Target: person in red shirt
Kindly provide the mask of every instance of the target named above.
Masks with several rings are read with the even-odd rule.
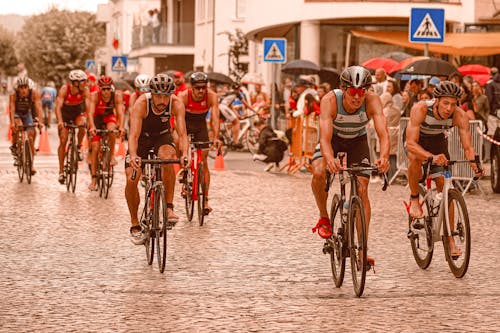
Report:
[[[98,91],[99,89],[98,85],[96,83],[97,79],[95,75],[93,73],[89,73],[87,77],[87,83],[89,90],[90,94],[91,93]]]
[[[120,135],[124,135],[124,111],[123,96],[121,91],[113,91],[113,79],[108,76],[103,76],[98,80],[99,91],[93,92],[90,97],[90,106],[88,115],[89,133],[91,137],[90,163],[91,167],[91,182],[88,188],[92,191],[97,189],[96,169],[97,161],[97,155],[99,148],[101,136],[96,134],[96,128],[103,129],[114,130],[118,128],[120,131]],[[110,149],[110,153],[112,157],[112,164],[116,166],[116,161],[114,158],[114,152],[116,135],[110,134],[109,139]]]
[[[174,80],[174,82],[176,86],[174,93],[177,96],[179,96],[179,93],[188,89],[188,85],[185,82],[184,72],[178,71],[173,74]]]

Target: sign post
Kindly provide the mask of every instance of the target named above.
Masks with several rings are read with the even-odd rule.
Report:
[[[276,117],[275,112],[276,76],[277,63],[286,63],[286,38],[263,38],[263,46],[264,62],[272,63],[272,71],[271,94],[271,125],[274,130],[276,127]]]
[[[443,43],[445,35],[445,13],[444,9],[422,8],[411,8],[411,12],[409,24],[409,41],[413,43],[425,43],[424,50],[424,55],[428,57],[428,43]]]

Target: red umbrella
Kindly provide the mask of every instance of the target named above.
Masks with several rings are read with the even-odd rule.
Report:
[[[491,79],[491,78],[490,74],[467,74],[472,76],[474,80],[479,82],[481,86],[484,86],[487,82],[487,81]]]
[[[377,70],[375,69],[383,68],[388,74],[392,68],[399,63],[394,60],[389,58],[372,58],[362,63],[362,66],[372,69]]]
[[[458,70],[463,76],[467,75],[478,74],[486,74],[490,75],[490,68],[486,66],[479,64],[467,64],[469,65],[464,65],[458,68]]]

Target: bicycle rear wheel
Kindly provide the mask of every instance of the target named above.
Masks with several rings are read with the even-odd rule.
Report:
[[[455,277],[460,278],[466,274],[468,267],[470,258],[471,244],[470,225],[467,207],[463,198],[459,191],[455,189],[450,189],[448,192],[448,199],[449,215],[450,221],[449,225],[443,221],[443,230],[444,234],[443,239],[443,243],[445,251],[445,256],[451,271]],[[452,255],[449,241],[447,236],[452,236],[456,247],[462,252],[461,255]],[[452,229],[448,231],[448,225]]]
[[[259,136],[259,132],[257,128],[252,127],[251,126],[246,134],[246,144],[248,149],[251,154],[257,154],[259,146],[258,141]]]
[[[157,258],[159,270],[162,274],[164,271],[166,262],[167,244],[167,232],[168,216],[165,197],[164,191],[162,187],[157,187],[159,188],[155,191],[154,202],[154,212],[153,223],[155,231],[155,236],[157,252]]]
[[[110,158],[110,152],[111,151],[107,150],[103,152],[102,159],[102,167],[101,171],[102,179],[102,188],[103,196],[106,200],[107,198],[109,193],[109,189],[111,185],[111,179],[113,170],[112,169]]]
[[[24,172],[26,176],[27,183],[31,185],[31,181],[32,175],[31,176],[32,165],[32,157],[30,144],[28,140],[25,141],[24,142],[24,156],[23,160],[24,168]]]
[[[345,257],[343,254],[343,246],[346,235],[342,225],[342,203],[339,196],[335,194],[332,201],[330,213],[330,222],[333,233],[332,238],[328,239],[327,242],[330,246],[330,259],[333,278],[336,287],[339,288],[342,286],[345,272]]]
[[[366,223],[365,216],[361,200],[357,197],[353,197],[350,204],[349,221],[350,256],[351,262],[351,271],[354,289],[356,296],[360,297],[363,293],[365,284],[367,265],[367,244],[365,231],[366,229]]]
[[[152,207],[152,200],[155,198],[152,191],[149,193],[146,192],[146,200],[141,218],[142,227],[147,229],[142,231],[147,234],[144,244],[146,252],[146,257],[148,265],[152,265],[153,259],[154,258],[155,242],[153,238],[154,234],[152,217],[153,217],[151,209]]]
[[[204,171],[203,164],[201,163],[199,164],[198,173],[198,198],[197,202],[198,212],[199,226],[203,226],[204,222],[205,212],[205,187],[206,187],[204,175]]]
[[[185,204],[186,214],[189,222],[191,222],[194,214],[194,201],[192,200],[193,190],[192,188],[193,184],[193,176],[191,172],[191,170],[185,170],[185,174],[186,172],[184,183],[182,189],[182,196],[183,194],[185,200]]]
[[[19,181],[22,183],[24,178],[24,166],[23,155],[24,157],[23,146],[22,141],[17,141],[16,156],[16,161],[17,165],[16,166],[18,174]]]
[[[432,228],[431,204],[426,200],[422,207],[424,214],[424,218],[416,220],[408,216],[409,230],[408,237],[410,241],[413,255],[418,266],[422,269],[428,268],[432,260],[434,247]],[[419,193],[422,198],[425,197],[426,190],[421,187],[419,189]]]

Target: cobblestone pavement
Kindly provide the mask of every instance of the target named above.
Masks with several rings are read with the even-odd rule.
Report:
[[[370,230],[370,255],[376,257],[376,274],[369,273],[363,299],[354,296],[348,267],[344,286],[338,290],[333,284],[328,257],[321,253],[322,241],[310,231],[317,217],[307,174],[288,175],[264,173],[244,154],[227,155],[227,171],[213,172],[211,198],[214,210],[203,227],[186,221],[177,191],[175,205],[181,220],[168,237],[168,259],[165,274],[159,274],[155,260],[151,267],[146,264],[144,246],[133,246],[128,239],[129,218],[123,194],[124,184],[123,168],[119,168],[108,201],[86,190],[90,175],[82,167],[75,195],[56,182],[55,156],[38,156],[38,172],[31,185],[18,182],[5,139],[5,124],[0,121],[0,186],[4,194],[0,203],[0,298],[0,332],[296,332],[355,331],[433,332],[438,331],[499,332],[500,285],[498,281],[500,244],[496,232],[500,233],[499,210],[500,196],[492,194],[487,181],[481,181],[485,194],[476,193],[466,196],[472,223],[472,257],[468,273],[463,279],[455,279],[449,271],[439,242],[430,268],[424,272],[415,265],[407,238],[405,212],[401,201],[408,196],[407,188],[397,185],[382,193],[377,183],[370,186],[374,218]]]

